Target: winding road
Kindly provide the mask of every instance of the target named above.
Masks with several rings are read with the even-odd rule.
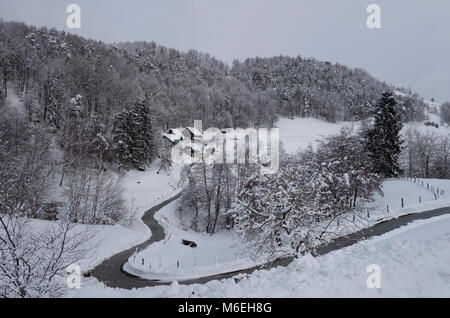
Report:
[[[165,233],[163,227],[154,219],[154,214],[162,208],[180,197],[180,193],[153,207],[143,214],[142,221],[150,228],[152,235],[149,239],[138,245],[117,254],[107,259],[88,273],[104,284],[109,287],[127,289],[140,288],[161,285],[168,285],[171,283],[155,280],[149,280],[135,276],[123,271],[123,266],[136,250],[140,251],[155,242],[162,241],[165,237]],[[445,207],[424,212],[404,215],[397,218],[388,220],[378,223],[371,227],[359,231],[320,246],[312,253],[315,256],[323,255],[330,252],[355,244],[359,241],[383,234],[408,224],[413,221],[426,219],[446,214],[450,214],[450,207]],[[293,258],[283,258],[265,265],[238,271],[220,274],[196,279],[181,281],[178,283],[185,284],[202,284],[212,280],[229,278],[242,273],[249,274],[258,269],[262,269],[280,266],[286,266],[292,262]]]

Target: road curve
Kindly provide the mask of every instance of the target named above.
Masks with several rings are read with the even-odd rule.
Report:
[[[170,284],[171,283],[155,280],[149,280],[135,276],[123,271],[122,267],[137,248],[138,252],[153,243],[164,239],[165,235],[163,227],[154,219],[154,214],[162,208],[180,197],[181,192],[173,197],[153,207],[145,213],[141,220],[150,228],[152,235],[149,239],[138,245],[117,254],[107,259],[88,273],[104,284],[109,287],[127,289],[139,288]],[[450,207],[445,207],[423,212],[404,215],[397,218],[384,221],[376,224],[370,227],[337,239],[329,243],[319,246],[311,253],[315,256],[323,255],[330,252],[355,244],[359,241],[383,234],[408,224],[413,221],[427,219],[446,214],[450,214]],[[256,270],[269,268],[279,266],[286,266],[292,262],[293,258],[283,258],[265,265],[254,267],[249,269],[215,275],[202,278],[193,279],[178,282],[182,284],[202,284],[212,280],[223,279],[232,277],[238,274],[249,274]]]
[[[163,240],[165,236],[164,228],[154,219],[154,214],[162,208],[180,197],[181,193],[178,194],[156,205],[143,214],[142,221],[151,229],[152,236],[146,241],[131,248],[121,252],[107,259],[88,273],[109,287],[128,289],[159,285],[161,282],[146,280],[132,275],[122,270],[123,266],[133,254],[136,250],[141,251],[153,243]]]

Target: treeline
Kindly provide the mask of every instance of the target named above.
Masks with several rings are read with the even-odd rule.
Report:
[[[65,114],[76,111],[81,118],[86,129],[86,143],[96,138],[95,144],[107,142],[109,152],[115,148],[112,132],[116,115],[140,100],[146,100],[155,126],[153,131],[186,125],[197,119],[203,120],[204,127],[247,127],[251,126],[272,127],[278,116],[311,116],[330,121],[350,120],[366,118],[372,110],[374,101],[388,86],[359,69],[351,69],[342,65],[296,57],[251,58],[241,62],[235,61],[231,67],[207,54],[192,50],[186,53],[145,42],[125,43],[109,45],[53,29],[37,28],[14,22],[0,22],[0,62],[2,86],[0,96],[8,95],[8,82],[14,85],[24,100],[29,120],[42,122],[60,132],[70,119]],[[422,119],[424,104],[417,96],[399,97],[399,108],[404,110],[405,120]],[[98,153],[105,149],[94,146],[88,150],[90,156],[110,160],[119,156],[109,153]],[[75,111],[71,101],[77,96],[81,97]]]
[[[448,179],[450,176],[450,136],[439,135],[431,131],[422,131],[418,129],[410,128],[405,134],[405,142],[402,157],[402,165],[404,168],[405,175],[410,177],[431,178]]]

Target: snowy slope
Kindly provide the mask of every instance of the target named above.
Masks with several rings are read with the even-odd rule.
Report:
[[[280,129],[280,140],[288,154],[293,154],[299,150],[305,150],[310,144],[314,149],[319,141],[330,136],[339,134],[343,127],[349,127],[357,130],[360,126],[360,122],[346,122],[330,123],[322,120],[311,118],[302,118],[296,117],[292,119],[281,117],[275,125]],[[428,120],[439,124],[439,129],[432,126],[425,126],[423,122],[414,122],[405,124],[401,134],[405,134],[410,129],[416,129],[423,133],[432,133],[438,136],[450,136],[450,127],[445,124],[441,125],[440,112],[441,103],[424,100],[428,108]],[[395,94],[405,96],[406,94],[398,91]]]
[[[450,127],[446,124],[441,124],[440,110],[441,110],[442,103],[430,101],[431,100],[424,100],[427,107],[425,114],[428,118],[424,121],[430,121],[438,124],[439,128],[431,126],[425,126],[423,122],[416,122],[408,123],[404,124],[404,127],[401,134],[404,134],[411,129],[420,131],[422,133],[427,134],[425,133],[433,134],[437,136],[441,136],[446,137],[450,135]],[[396,91],[396,95],[406,96],[407,94],[400,92]]]
[[[134,212],[135,222],[132,224],[133,228],[146,232],[150,237],[150,232],[147,226],[141,220],[143,213],[158,203],[163,201],[174,195],[184,187],[180,178],[182,165],[174,165],[170,171],[162,171],[158,173],[159,167],[159,162],[157,159],[147,170],[143,172],[135,170],[128,171],[122,176],[122,185],[125,190],[123,196],[126,202],[127,207]]]
[[[338,134],[343,127],[352,127],[356,128],[359,127],[359,123],[348,122],[332,123],[312,118],[301,118],[297,117],[292,119],[286,118],[280,118],[276,124],[280,131],[280,141],[282,142],[283,146],[287,153],[292,154],[296,152],[300,149],[303,150],[311,145],[314,149],[318,142],[329,136]]]
[[[126,172],[122,177],[122,184],[125,190],[123,194],[127,207],[132,213],[132,217],[131,224],[111,226],[90,225],[89,229],[93,232],[97,233],[93,239],[89,243],[93,252],[81,263],[83,271],[93,268],[107,258],[123,250],[127,249],[144,241],[151,236],[151,231],[141,220],[142,215],[153,206],[163,201],[181,189],[180,178],[180,166],[174,166],[170,172],[164,172],[157,173],[160,162],[156,162],[146,171],[142,172],[134,170]]]

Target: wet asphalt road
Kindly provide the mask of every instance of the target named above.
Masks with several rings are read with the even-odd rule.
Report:
[[[109,287],[116,288],[129,289],[171,284],[169,282],[165,282],[154,280],[148,280],[134,276],[123,271],[122,267],[136,249],[139,251],[156,242],[163,240],[165,236],[164,229],[154,218],[154,214],[159,210],[168,204],[179,198],[182,194],[178,194],[173,197],[153,207],[145,213],[141,220],[150,228],[152,235],[148,240],[127,250],[121,252],[111,257],[90,271],[91,275],[104,284]],[[369,228],[364,229],[333,241],[318,247],[311,254],[317,256],[325,254],[354,244],[359,241],[383,234],[408,224],[413,221],[426,219],[446,214],[450,214],[450,207],[445,207],[424,212],[405,215],[398,218],[381,222]],[[293,258],[284,258],[265,265],[244,270],[178,282],[181,284],[192,284],[196,283],[201,284],[214,280],[229,278],[241,274],[249,274],[258,269],[262,269],[280,266],[286,266],[292,262]]]

